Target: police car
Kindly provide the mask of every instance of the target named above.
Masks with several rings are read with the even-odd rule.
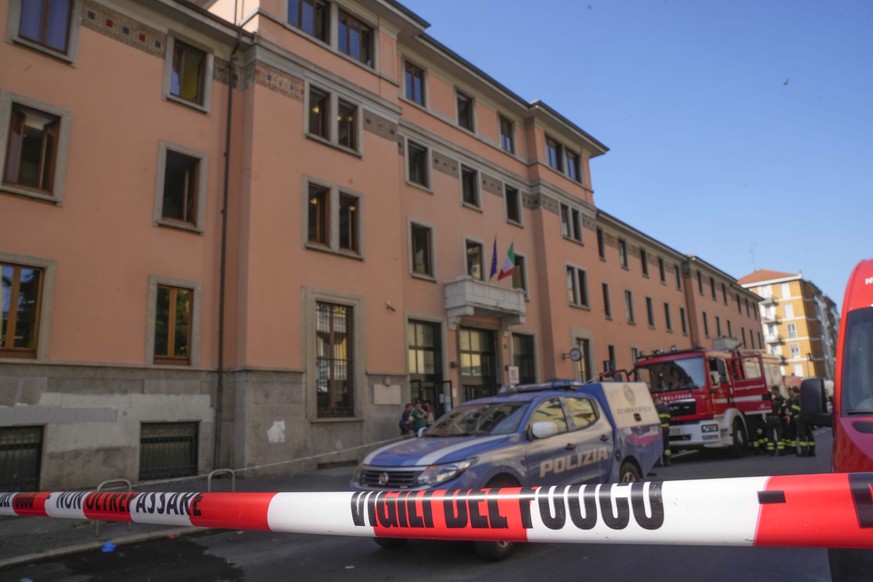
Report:
[[[355,490],[471,489],[565,485],[587,483],[627,483],[639,480],[650,471],[662,453],[659,418],[645,383],[608,382],[583,384],[571,381],[557,381],[548,383],[503,387],[497,396],[468,401],[445,414],[416,438],[383,447],[369,454],[357,468],[350,485]],[[500,560],[512,553],[512,542],[477,542],[477,552],[487,559]],[[400,545],[404,540],[375,538],[378,544],[387,547]]]

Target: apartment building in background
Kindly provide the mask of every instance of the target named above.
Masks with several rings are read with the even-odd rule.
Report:
[[[438,411],[496,391],[501,384],[561,378],[590,379],[606,368],[629,368],[640,351],[711,344],[719,336],[735,337],[748,349],[763,349],[756,294],[701,258],[680,253],[595,207],[591,160],[608,152],[606,146],[542,101],[526,101],[425,33],[427,23],[394,0],[264,0],[247,2],[162,0],[12,0],[0,10],[0,108],[2,327],[0,338],[0,491],[92,486],[106,479],[148,480],[199,474],[225,467],[260,473],[296,471],[359,459],[376,443],[395,437],[403,402],[429,399]]]
[[[804,279],[802,273],[795,274],[762,269],[738,279],[738,283],[763,298],[759,305],[767,352],[781,357],[783,375],[801,378],[821,377],[833,380],[835,376],[835,358],[839,319],[838,309],[835,303],[812,282]]]

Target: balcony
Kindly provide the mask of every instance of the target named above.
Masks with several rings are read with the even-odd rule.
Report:
[[[770,296],[763,299],[759,304],[765,307],[774,306],[777,304],[777,299],[774,297]]]
[[[466,316],[481,315],[500,317],[503,327],[524,323],[526,315],[525,298],[524,290],[491,284],[466,276],[445,283],[445,307],[449,329],[455,329],[460,319]]]
[[[778,324],[779,320],[778,316],[774,313],[769,313],[765,312],[761,317],[762,323],[767,324]]]
[[[772,334],[766,334],[764,339],[766,343],[771,344],[780,344],[785,341],[779,333],[774,333]]]

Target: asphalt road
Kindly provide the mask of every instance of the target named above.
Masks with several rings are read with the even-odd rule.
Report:
[[[658,546],[584,544],[521,544],[511,558],[498,564],[479,560],[471,544],[460,542],[411,541],[404,547],[391,550],[379,548],[369,538],[357,538],[233,531],[217,531],[196,537],[162,540],[120,547],[111,553],[88,552],[1,571],[3,580],[43,582],[58,580],[69,581],[228,580],[363,581],[472,580],[510,582],[530,582],[534,580],[667,580],[671,582],[754,581],[781,582],[830,581],[825,549]],[[671,467],[658,469],[653,478],[664,480],[819,473],[830,470],[830,436],[828,430],[818,430],[818,456],[810,458],[752,456],[732,460],[719,454],[692,453],[679,456]]]

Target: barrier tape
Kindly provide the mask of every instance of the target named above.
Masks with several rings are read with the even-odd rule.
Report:
[[[0,493],[0,515],[82,519],[296,533],[456,540],[752,546],[783,546],[873,548],[873,473],[799,475],[556,487],[449,490],[297,493],[284,492],[256,493],[104,492]]]

